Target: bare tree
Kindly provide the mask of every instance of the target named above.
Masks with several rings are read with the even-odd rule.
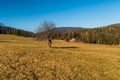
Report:
[[[37,39],[41,39],[41,40],[49,38],[52,38],[52,34],[54,33],[54,30],[56,26],[55,23],[46,21],[44,21],[38,28],[37,26],[36,32],[37,36],[36,34]]]

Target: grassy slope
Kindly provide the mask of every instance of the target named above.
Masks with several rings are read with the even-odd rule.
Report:
[[[54,40],[53,43],[53,48],[49,48],[47,45],[47,41],[41,41],[41,42],[34,40],[36,39],[29,38],[19,37],[11,35],[0,35],[0,80],[4,80],[2,79],[9,80],[22,80],[26,79],[35,80],[81,80],[120,80],[120,46],[112,46],[93,44],[77,43],[69,43],[59,40]]]

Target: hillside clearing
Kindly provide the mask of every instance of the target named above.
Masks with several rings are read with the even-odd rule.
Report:
[[[37,41],[36,39],[30,38],[21,37],[10,35],[0,35],[0,80],[120,80],[120,46],[113,46],[94,44],[89,44],[77,42],[73,42],[69,43],[61,40],[54,40],[53,43],[52,48],[47,47],[47,41]]]

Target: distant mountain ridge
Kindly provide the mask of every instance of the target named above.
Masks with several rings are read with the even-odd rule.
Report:
[[[78,27],[58,27],[54,29],[57,31],[61,31],[63,32],[70,31],[78,31],[86,28]]]
[[[94,28],[90,28],[78,27],[59,27],[55,28],[56,31],[60,31],[64,32],[69,31],[76,31],[83,30],[96,29],[104,28],[111,27],[120,27],[120,23],[115,23],[117,24],[112,24],[104,26]]]

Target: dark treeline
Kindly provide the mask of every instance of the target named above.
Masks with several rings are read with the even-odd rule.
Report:
[[[112,45],[116,45],[120,44],[120,25],[118,24],[113,24],[115,25],[111,25],[104,27],[98,28],[88,29],[84,29],[79,31],[75,31],[74,33],[74,31],[64,32],[56,32],[52,34],[53,38],[58,39],[65,39],[63,40],[74,38],[76,39],[76,41],[86,42],[87,43],[102,44]]]
[[[34,37],[36,35],[32,32],[31,32],[19,29],[9,27],[2,25],[0,25],[0,34],[11,34],[20,36],[29,37]]]

